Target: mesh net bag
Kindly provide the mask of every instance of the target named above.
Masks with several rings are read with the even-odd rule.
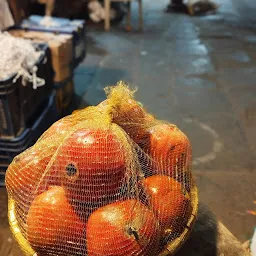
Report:
[[[146,255],[172,255],[182,244],[190,232],[198,209],[197,191],[191,175],[191,146],[187,137],[175,125],[155,119],[152,115],[148,114],[142,106],[133,99],[133,92],[124,84],[120,82],[117,86],[106,88],[107,99],[99,105],[77,111],[53,124],[38,140],[33,146],[14,158],[6,173],[6,183],[9,199],[9,221],[13,234],[26,255],[86,255],[91,256]]]

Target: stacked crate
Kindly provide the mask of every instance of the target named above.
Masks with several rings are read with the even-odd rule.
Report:
[[[57,112],[53,110],[56,109],[54,102],[55,94],[52,89],[53,79],[54,74],[51,65],[51,56],[49,48],[46,44],[37,44],[37,48],[43,53],[36,64],[37,70],[37,76],[44,79],[46,85],[36,88],[38,89],[33,89],[33,83],[28,82],[25,87],[22,83],[22,78],[14,79],[17,74],[14,74],[7,78],[0,81],[0,185],[3,185],[4,179],[5,171],[15,155],[21,152],[35,142],[42,132],[48,128],[57,118]]]
[[[58,18],[52,17],[48,25],[42,25],[45,17],[36,15],[31,15],[28,19],[23,21],[19,27],[22,30],[25,37],[39,41],[48,42],[52,55],[52,63],[55,73],[54,84],[54,88],[56,91],[56,100],[57,108],[61,115],[65,115],[69,106],[73,99],[74,91],[73,74],[74,70],[85,57],[86,53],[85,21],[81,20],[71,20],[63,18]]]
[[[45,32],[32,31],[28,31],[21,29],[12,28],[8,32],[12,35],[16,37],[20,37],[38,42],[44,42],[48,44],[51,52],[51,65],[54,71],[54,82],[52,88],[56,93],[56,107],[60,115],[64,115],[65,111],[71,103],[74,92],[73,77],[73,40],[72,35],[61,34],[57,34]]]
[[[0,185],[3,185],[5,171],[14,156],[18,154],[34,143],[42,133],[46,129],[57,119],[67,114],[70,109],[74,94],[73,71],[85,57],[85,25],[84,21],[77,20],[71,21],[67,19],[58,18],[54,18],[53,22],[58,25],[46,27],[40,24],[41,16],[31,16],[20,25],[9,29],[8,32],[13,36],[32,40],[36,43],[45,46],[45,56],[38,64],[38,76],[46,80],[46,85],[35,90],[31,86],[23,87],[20,80],[13,84],[13,76],[5,81],[0,81]]]

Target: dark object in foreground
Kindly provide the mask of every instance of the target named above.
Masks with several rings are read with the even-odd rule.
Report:
[[[177,256],[200,256],[204,255],[211,256],[223,255],[228,256],[250,256],[250,254],[245,251],[242,245],[231,233],[219,220],[217,220],[215,215],[210,211],[206,205],[199,204],[198,216],[190,236],[189,238],[181,249],[177,254]]]

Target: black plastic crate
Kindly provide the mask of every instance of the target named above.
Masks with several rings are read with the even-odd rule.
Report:
[[[5,184],[4,183],[5,172],[9,165],[12,161],[14,157],[22,152],[26,149],[34,144],[44,131],[48,129],[51,125],[53,123],[59,118],[59,116],[56,109],[55,100],[56,95],[53,92],[50,97],[44,103],[44,108],[37,119],[31,126],[26,128],[19,137],[14,138],[10,139],[0,139],[0,186]]]
[[[45,17],[37,15],[36,15],[32,15],[27,19],[25,20],[17,27],[27,30],[35,31],[48,32],[59,34],[72,34],[73,36],[73,54],[74,58],[73,63],[74,68],[78,66],[81,61],[86,57],[86,30],[85,25],[86,25],[84,20],[70,20],[65,18],[61,18],[53,17],[53,21],[58,25],[54,26],[49,26],[47,27],[40,24],[40,21]]]
[[[22,79],[20,78],[14,81],[16,74],[11,75],[10,77],[4,80],[0,80],[0,138],[7,137],[14,137],[20,134],[25,129],[37,110],[49,96],[52,91],[54,73],[51,64],[51,56],[50,51],[47,44],[35,44],[38,49],[43,52],[43,53],[36,64],[37,70],[37,77],[45,79],[45,85],[33,90],[33,84],[28,82],[25,87],[22,83]]]

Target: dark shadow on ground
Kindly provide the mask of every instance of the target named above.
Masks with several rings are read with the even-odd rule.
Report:
[[[242,245],[231,233],[219,220],[217,220],[215,215],[209,210],[207,206],[200,202],[197,219],[194,225],[191,233],[188,239],[183,246],[175,256],[215,256],[219,255],[232,256],[250,256],[245,251]]]
[[[87,51],[91,54],[96,54],[102,56],[104,56],[108,54],[108,51],[100,46],[94,38],[87,34],[86,37]],[[99,31],[101,31],[100,29]]]
[[[218,255],[216,245],[217,247],[217,222],[216,218],[212,212],[204,205],[200,204],[199,207],[198,216],[191,233],[189,239],[185,243],[183,247],[181,248],[177,254],[177,256],[214,256]]]

